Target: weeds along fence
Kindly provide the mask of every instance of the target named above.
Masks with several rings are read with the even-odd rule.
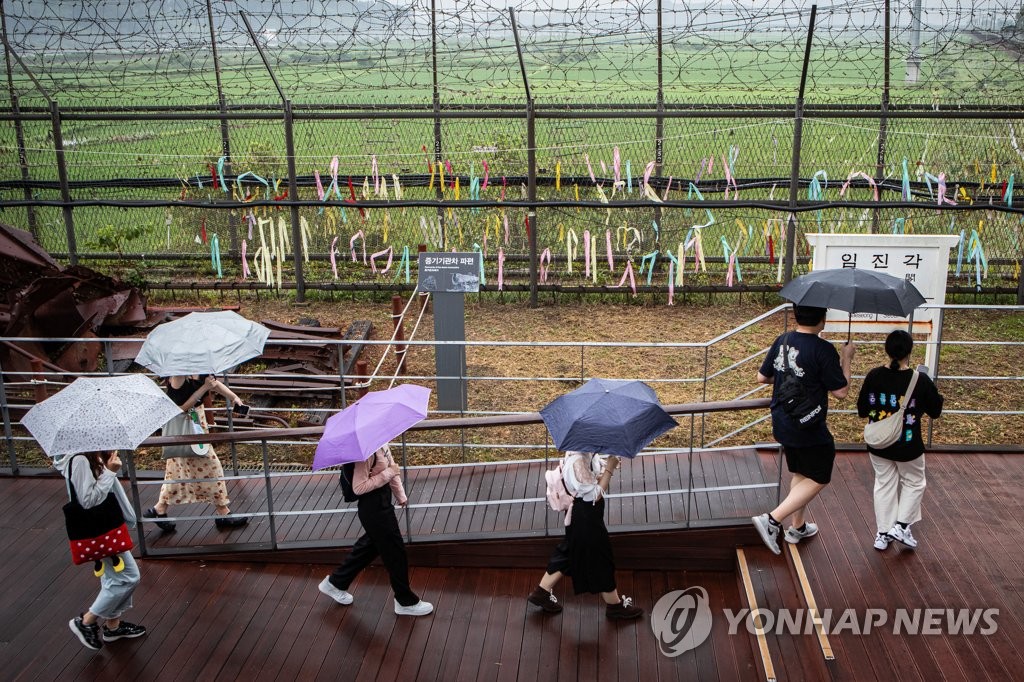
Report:
[[[808,266],[808,232],[956,234],[961,240],[949,265],[950,291],[1010,294],[1024,302],[1022,182],[1023,79],[1016,5],[870,2],[853,6],[692,9],[659,2],[584,0],[574,12],[541,2],[475,3],[468,9],[421,1],[370,9],[365,2],[254,2],[242,14],[227,4],[182,0],[153,9],[113,3],[8,2],[2,3],[8,107],[0,116],[0,220],[29,230],[49,252],[72,263],[86,262],[154,287],[294,289],[300,301],[308,289],[409,290],[415,286],[417,251],[478,251],[483,255],[482,290],[522,291],[534,302],[543,290],[591,292],[770,291]]]

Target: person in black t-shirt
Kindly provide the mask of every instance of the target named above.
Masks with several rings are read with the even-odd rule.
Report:
[[[944,399],[926,373],[919,373],[918,379],[905,411],[903,431],[897,443],[882,449],[868,448],[875,475],[874,506],[876,521],[875,549],[885,550],[893,539],[910,548],[916,548],[918,543],[912,534],[910,526],[921,519],[921,502],[926,485],[924,447],[921,432],[921,417],[925,414],[934,419],[940,416]],[[909,362],[914,340],[907,331],[898,330],[890,333],[885,342],[885,350],[891,361],[890,365],[873,368],[866,376],[859,394],[857,406],[859,416],[873,422],[884,419],[901,407],[913,375]]]
[[[831,343],[818,337],[824,327],[827,308],[794,305],[797,330],[779,336],[772,345],[757,375],[758,383],[773,383],[771,410],[774,437],[782,445],[792,478],[788,495],[770,512],[751,518],[766,545],[776,554],[780,554],[779,540],[786,518],[792,516],[792,524],[784,533],[786,541],[795,544],[818,533],[818,526],[805,520],[805,507],[830,482],[835,455],[835,444],[826,422],[829,393],[840,400],[847,396],[851,374],[851,363],[855,353],[854,345],[847,343],[839,354]],[[779,389],[786,374],[790,372],[800,379],[809,398],[821,405],[823,412],[819,421],[809,428],[801,428],[782,408],[777,399]]]

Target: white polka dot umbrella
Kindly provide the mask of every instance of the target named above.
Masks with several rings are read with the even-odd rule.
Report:
[[[54,395],[31,408],[21,422],[38,442],[47,455],[52,457],[83,452],[121,449],[134,450],[139,444],[174,417],[181,414],[181,410],[154,381],[140,373],[121,377],[80,378]]]

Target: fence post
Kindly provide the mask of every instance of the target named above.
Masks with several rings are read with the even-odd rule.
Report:
[[[431,0],[431,43],[432,65],[432,98],[434,118],[434,161],[435,169],[439,167],[442,161],[442,140],[437,60],[437,33],[436,0]],[[434,247],[441,251],[446,251],[446,228],[444,220],[444,208],[438,204],[437,211],[437,217],[440,234],[440,244]],[[437,172],[438,182],[435,197],[439,202],[444,200],[444,188],[440,176]]]
[[[664,151],[664,111],[665,113],[663,82],[663,22],[662,1],[658,0],[657,5],[657,91],[656,98],[657,116],[655,120],[656,127],[655,132],[656,136],[655,145],[655,174],[660,177],[663,175]],[[660,231],[662,227],[662,207],[657,203],[654,208],[654,220]],[[660,243],[656,243],[655,248],[660,250]],[[652,271],[655,266],[656,261],[651,264]]]
[[[206,4],[211,43],[211,51],[214,69],[220,114],[220,124],[222,147],[222,154],[225,161],[223,167],[223,176],[228,177],[233,175],[230,146],[226,99],[224,95],[212,7],[212,0],[207,0]],[[231,256],[239,255],[238,217],[233,209],[229,213],[228,221],[229,231],[229,252]],[[225,185],[224,189],[229,193],[231,189]]]
[[[884,61],[883,87],[879,125],[879,132],[875,180],[879,195],[881,201],[882,183],[885,176],[884,171],[887,141],[887,129],[890,92],[890,38],[891,30],[890,7],[890,0],[885,0],[884,7],[885,14],[884,21]],[[880,217],[880,209],[876,208],[873,212],[873,217],[871,229],[872,234],[878,232]]]
[[[527,221],[529,248],[530,308],[538,308],[538,265],[537,242],[537,195],[536,150],[535,127],[536,120],[534,102],[531,92],[516,22],[514,8],[509,7],[509,14],[523,80],[526,97],[527,151],[528,177],[527,188],[529,207],[528,205]]]
[[[33,198],[31,189],[29,185],[30,177],[25,149],[25,142],[23,126],[20,116],[20,110],[19,99],[14,89],[11,59],[7,41],[6,19],[4,3],[0,0],[0,30],[3,34],[5,65],[14,123],[21,176],[24,186],[23,190],[25,200],[30,202]],[[26,206],[28,224],[30,233],[38,240],[35,212],[33,205]]]
[[[2,413],[4,438],[6,442],[7,452],[12,474],[15,476],[19,475],[19,470],[16,453],[13,443],[13,438],[9,406],[7,399],[3,368],[0,365],[0,413]]]
[[[795,106],[794,135],[791,170],[789,204],[790,210],[787,227],[784,272],[784,282],[788,283],[792,278],[796,250],[795,246],[796,238],[796,210],[800,177],[800,161],[802,138],[804,95],[817,8],[816,4],[811,7],[810,17],[798,95]]]
[[[134,451],[129,451],[125,450],[120,452],[126,456],[122,458],[126,469],[129,481],[131,493],[131,502],[136,515],[137,523],[137,529],[138,547],[140,555],[145,558],[148,554],[148,550],[146,546],[145,535],[146,523],[143,522],[142,509],[138,480],[137,471],[134,458]]]
[[[272,550],[278,550],[278,542],[276,532],[276,524],[274,516],[274,509],[272,487],[269,469],[269,457],[267,440],[263,439],[261,443],[262,456],[265,485],[267,504],[268,519],[270,527],[271,543]]]
[[[303,268],[302,240],[300,222],[299,208],[295,202],[299,199],[298,195],[294,145],[292,101],[286,98],[284,105],[285,119],[285,136],[288,172],[288,179],[291,221],[293,261],[295,270],[296,286],[296,300],[299,304],[305,301],[305,288]]]
[[[358,385],[364,384],[369,379],[368,372],[368,366],[366,360],[360,360],[355,363],[356,376],[354,377]],[[357,394],[360,398],[366,395],[369,389],[365,386],[362,386],[357,389]]]
[[[50,107],[53,139],[55,149],[59,183],[61,193],[62,209],[66,232],[69,261],[71,265],[78,265],[77,247],[71,203],[71,199],[62,132],[60,110],[56,100],[51,100]]]

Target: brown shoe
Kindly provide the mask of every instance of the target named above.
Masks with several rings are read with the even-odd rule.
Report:
[[[528,596],[529,603],[538,606],[546,613],[561,613],[562,607],[558,602],[557,598],[550,592],[539,586]]]
[[[629,620],[639,618],[644,612],[642,608],[634,606],[630,597],[622,596],[620,604],[610,604],[606,605],[606,617],[613,620]]]

